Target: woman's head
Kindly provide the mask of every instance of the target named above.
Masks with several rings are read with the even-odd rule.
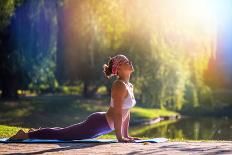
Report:
[[[103,67],[104,71],[103,71],[108,78],[115,75],[120,76],[126,76],[132,73],[134,70],[133,66],[131,62],[125,55],[119,54],[113,57],[110,57],[109,62],[108,60],[108,65],[104,64]]]

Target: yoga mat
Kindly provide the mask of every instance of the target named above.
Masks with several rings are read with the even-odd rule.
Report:
[[[16,140],[8,140],[8,138],[0,138],[0,143],[115,143],[119,142],[115,139],[91,139],[75,140],[58,140],[50,139],[52,140],[42,139],[32,139]],[[132,143],[141,143],[145,142],[156,143],[165,142],[169,140],[165,138],[151,138],[153,139],[139,140],[134,140],[136,141]]]

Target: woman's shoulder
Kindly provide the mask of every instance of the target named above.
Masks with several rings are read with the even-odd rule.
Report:
[[[115,80],[112,85],[112,95],[115,94],[113,95],[118,94],[125,94],[127,92],[127,88],[125,84],[121,81],[119,80]]]
[[[112,85],[112,87],[123,88],[125,88],[126,87],[124,82],[121,80],[115,80]]]
[[[115,84],[118,85],[125,85],[127,87],[128,86],[133,87],[133,84],[129,82],[127,83],[129,84],[126,83],[122,80],[115,80],[113,83],[114,86]]]
[[[113,90],[126,91],[130,88],[128,86],[124,81],[120,80],[115,80],[113,83],[112,88]]]

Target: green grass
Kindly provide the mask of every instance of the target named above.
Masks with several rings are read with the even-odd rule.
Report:
[[[15,134],[19,129],[23,129],[19,127],[17,127],[4,125],[0,125],[0,136],[1,138],[13,136],[11,135]],[[22,128],[26,130],[25,131],[29,130],[26,128]]]
[[[138,107],[134,107],[131,111],[132,118],[135,119],[150,119],[162,116],[174,116],[179,115],[179,113],[172,111],[165,110],[161,109],[153,109],[155,108],[151,109]]]
[[[109,107],[108,103],[108,99],[90,100],[84,99],[80,99],[76,97],[70,96],[43,96],[39,97],[29,97],[22,98],[16,102],[6,102],[0,101],[0,107],[1,105],[0,114],[0,137],[9,137],[14,134],[20,129],[22,129],[26,131],[30,128],[47,127],[55,127],[57,126],[62,127],[82,121],[90,114],[97,111],[106,111]],[[131,123],[134,120],[145,119],[149,119],[161,116],[173,116],[178,115],[178,113],[170,111],[158,109],[149,109],[138,107],[134,107],[131,112]],[[110,134],[106,134],[98,138],[115,138],[114,132]],[[143,138],[148,138],[147,136]]]

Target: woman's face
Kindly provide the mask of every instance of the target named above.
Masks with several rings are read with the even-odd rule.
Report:
[[[133,64],[132,66],[132,61],[129,61],[128,59],[126,60],[125,61],[125,62],[119,66],[119,70],[125,72],[123,73],[128,73],[129,74],[134,71]]]

